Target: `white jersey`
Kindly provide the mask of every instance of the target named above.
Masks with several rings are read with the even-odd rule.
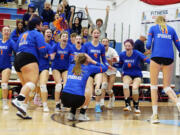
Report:
[[[119,58],[118,54],[115,49],[114,49],[110,47],[109,47],[107,51],[105,53],[106,59],[109,59],[116,58],[117,62],[119,62]],[[116,74],[116,71],[113,71],[108,69],[105,73],[109,76],[109,75]]]

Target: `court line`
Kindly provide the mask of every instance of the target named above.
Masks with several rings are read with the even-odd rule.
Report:
[[[105,132],[94,130],[84,128],[76,126],[77,123],[82,123],[77,121],[71,125],[67,125],[69,124],[59,122],[56,120],[55,120],[54,116],[57,114],[52,114],[51,118],[52,120],[64,125],[74,127],[72,128],[77,128],[83,130],[97,133],[101,133],[107,135],[121,135],[119,134],[115,134],[107,132]],[[86,120],[86,122],[87,122],[87,121]]]

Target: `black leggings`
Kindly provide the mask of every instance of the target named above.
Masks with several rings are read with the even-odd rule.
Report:
[[[76,109],[83,105],[85,101],[85,96],[75,95],[76,94],[67,93],[62,91],[60,98],[61,98],[61,101],[64,107],[72,108],[71,109],[71,113],[75,114],[76,113]]]

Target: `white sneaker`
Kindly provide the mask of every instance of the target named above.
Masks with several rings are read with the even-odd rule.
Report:
[[[32,117],[31,117],[26,114],[27,115],[23,115],[19,110],[16,114],[17,116],[23,119],[32,119]]]
[[[49,112],[49,110],[48,106],[43,106],[43,112]]]
[[[75,115],[73,113],[69,113],[67,117],[68,120],[71,121],[75,121],[76,119],[75,120]]]
[[[139,108],[134,108],[134,112],[137,114],[140,114],[141,112]]]
[[[3,110],[9,110],[9,106],[7,104],[3,104]]]
[[[152,124],[156,124],[160,123],[159,119],[158,114],[154,114],[156,115],[152,115],[151,118],[151,122]]]
[[[81,121],[89,121],[90,120],[89,116],[88,118],[86,114],[81,114],[80,112],[78,120]]]
[[[113,97],[109,99],[108,106],[106,106],[110,109],[112,109],[114,107],[115,97],[113,95]]]
[[[17,98],[11,101],[12,105],[18,109],[23,115],[26,115],[26,107],[25,107],[23,102],[22,101],[18,101]]]
[[[125,106],[127,107],[123,108],[124,111],[131,111],[131,107],[129,106]]]
[[[178,109],[179,113],[180,113],[180,103],[179,101],[176,105]]]

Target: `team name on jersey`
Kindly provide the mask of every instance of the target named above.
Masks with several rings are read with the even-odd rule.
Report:
[[[70,75],[68,75],[68,79],[69,79],[82,80],[82,76]]]
[[[0,46],[0,49],[7,49],[9,47],[7,46]]]
[[[68,52],[66,51],[58,51],[58,54],[68,54]]]
[[[160,38],[171,39],[172,39],[171,35],[165,34],[159,34],[157,35],[159,39]]]
[[[25,40],[23,42],[22,40],[19,44],[19,46],[26,45],[29,43]]]
[[[101,51],[99,50],[93,50],[93,49],[89,51],[92,53],[101,53]]]
[[[134,60],[125,60],[125,63],[134,63]]]
[[[83,52],[74,52],[74,55],[78,55],[79,54]]]

